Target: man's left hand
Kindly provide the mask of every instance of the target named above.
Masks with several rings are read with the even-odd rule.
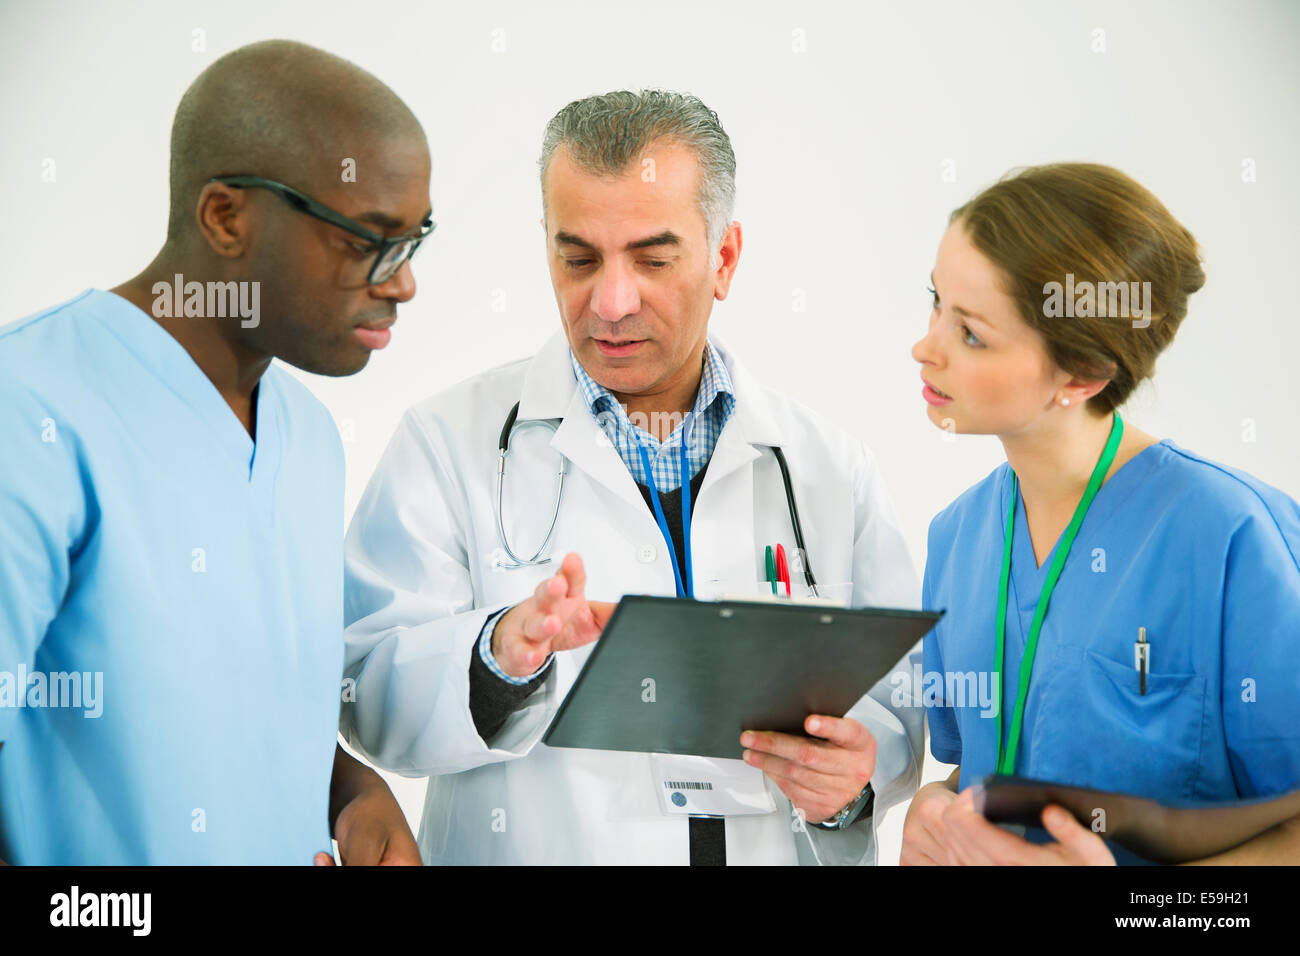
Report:
[[[418,849],[404,815],[390,789],[378,773],[358,760],[336,744],[329,796],[329,823],[339,847],[339,859],[345,865],[421,865]],[[315,865],[334,865],[334,860],[330,853],[322,851],[314,856]]]
[[[419,850],[400,807],[387,787],[369,789],[357,796],[340,810],[335,826],[335,837],[339,846],[339,856],[344,865],[421,865]],[[315,858],[316,865],[334,865],[333,856],[321,851]]]
[[[810,823],[823,823],[856,799],[874,774],[877,744],[872,734],[856,719],[811,714],[805,721],[805,730],[816,739],[775,732],[747,731],[740,736],[740,743],[746,750],[742,759],[764,772]]]

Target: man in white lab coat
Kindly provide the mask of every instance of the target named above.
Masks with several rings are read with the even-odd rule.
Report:
[[[342,730],[351,744],[387,770],[430,778],[419,842],[426,863],[851,863],[876,863],[876,825],[887,808],[912,797],[920,775],[923,712],[901,681],[884,678],[845,715],[809,715],[805,737],[754,730],[740,738],[746,756],[729,770],[772,799],[774,811],[709,819],[670,812],[655,791],[674,757],[549,747],[540,741],[619,597],[626,593],[687,594],[703,599],[762,587],[766,544],[796,549],[775,447],[784,452],[820,592],[857,604],[915,608],[920,590],[884,485],[866,447],[809,410],[759,384],[707,328],[713,301],[726,298],[742,247],[741,225],[732,221],[735,157],[715,114],[694,97],[653,91],[612,93],[571,103],[548,124],[541,161],[548,260],[563,328],[534,358],[487,371],[408,410],[356,510],[346,541],[347,676],[356,681],[342,708]],[[527,560],[549,533],[561,461],[568,469],[546,564],[518,566],[499,540],[496,504],[498,441],[517,402],[501,518],[510,551]],[[794,594],[806,593],[795,562]]]

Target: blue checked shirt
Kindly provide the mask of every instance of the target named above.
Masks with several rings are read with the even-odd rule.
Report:
[[[638,484],[648,484],[638,445],[644,445],[651,463],[655,487],[662,492],[672,491],[695,476],[710,459],[720,433],[733,412],[736,401],[732,384],[724,363],[711,346],[706,344],[701,380],[693,406],[685,416],[672,412],[673,427],[667,439],[661,442],[650,431],[654,423],[638,412],[635,422],[611,392],[592,379],[571,352],[573,371],[593,416]],[[501,669],[491,651],[492,632],[504,609],[487,619],[479,645],[480,656],[485,665],[500,678],[512,684],[521,685],[531,682],[549,665],[549,660],[532,675],[524,678],[511,677]],[[682,476],[680,450],[685,442],[688,476]]]

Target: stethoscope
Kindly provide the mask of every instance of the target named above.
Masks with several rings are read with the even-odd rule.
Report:
[[[546,553],[557,524],[567,469],[567,459],[561,454],[559,470],[556,475],[556,497],[550,524],[542,543],[530,558],[521,558],[510,546],[503,522],[504,483],[511,436],[515,428],[520,403],[516,402],[509,412],[500,434],[496,484],[496,524],[499,543],[509,561],[500,561],[497,566],[506,570],[543,565],[551,562],[552,557]],[[768,446],[773,453],[780,469],[796,546],[803,559],[803,573],[811,593],[817,595],[817,587],[805,544],[787,462],[780,446]],[[666,539],[670,541],[669,550],[678,582],[679,595],[692,596],[692,588],[689,582],[689,536],[684,542],[688,562],[685,584],[677,563],[651,477],[651,487],[657,522]],[[557,432],[560,420],[527,420],[518,427],[540,425]],[[683,493],[684,536],[689,533],[689,493]]]

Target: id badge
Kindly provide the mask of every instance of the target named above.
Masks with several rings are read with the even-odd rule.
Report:
[[[727,816],[754,815],[776,812],[776,805],[767,788],[765,776],[762,771],[739,760],[685,755],[651,754],[651,775],[662,812],[668,815]]]

